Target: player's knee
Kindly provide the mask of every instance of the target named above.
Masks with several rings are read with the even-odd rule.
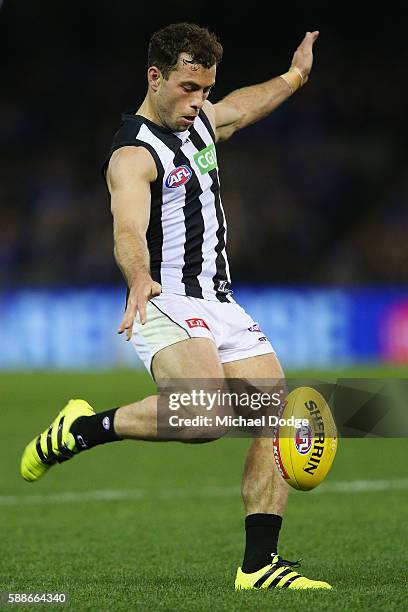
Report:
[[[196,444],[203,444],[217,440],[225,436],[229,429],[225,421],[216,414],[212,413],[206,413],[194,414],[188,409],[181,411],[173,421],[175,428],[172,428],[176,438],[185,443]]]
[[[184,443],[195,444],[202,444],[212,442],[220,439],[226,435],[229,429],[228,427],[223,426],[207,425],[180,428],[178,432],[178,439]]]
[[[210,406],[206,404],[199,404],[192,402],[187,405],[178,404],[177,407],[170,407],[171,414],[167,411],[162,413],[161,421],[166,420],[167,430],[171,438],[185,443],[196,444],[202,444],[217,440],[225,436],[229,429],[228,418],[228,410],[226,414],[225,407],[220,403],[213,401]]]
[[[204,427],[199,430],[192,431],[187,439],[182,440],[187,443],[198,444],[202,444],[212,442],[220,439],[224,437],[228,432],[229,428],[225,426],[215,425],[217,426]]]

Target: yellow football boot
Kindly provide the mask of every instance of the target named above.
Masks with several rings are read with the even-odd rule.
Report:
[[[293,562],[282,559],[278,554],[272,554],[272,563],[253,573],[246,573],[242,572],[241,567],[238,568],[235,583],[235,590],[254,589],[264,589],[271,588],[283,589],[285,588],[298,590],[303,589],[332,589],[332,586],[325,582],[312,580],[300,575],[292,568],[300,567],[300,562]]]
[[[91,416],[96,413],[86,401],[79,399],[72,399],[68,403],[61,411],[49,427],[36,437],[26,446],[21,459],[20,471],[23,478],[29,482],[33,482],[37,480],[54,465],[72,458],[79,450],[76,448],[74,436],[69,431],[74,421],[80,417],[85,416]]]

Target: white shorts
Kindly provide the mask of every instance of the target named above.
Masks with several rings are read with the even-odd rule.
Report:
[[[171,345],[189,338],[196,338],[201,337],[211,339],[217,347],[221,363],[228,362],[275,352],[271,344],[256,322],[235,302],[225,302],[213,301],[187,296],[172,294],[163,294],[151,299],[147,305],[147,322],[142,327],[138,316],[135,321],[131,342],[150,373],[152,360],[157,352]]]

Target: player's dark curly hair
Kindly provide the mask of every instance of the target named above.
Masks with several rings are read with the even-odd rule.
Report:
[[[155,32],[151,37],[148,50],[148,66],[157,66],[161,71],[165,79],[168,79],[170,72],[176,68],[178,58],[181,53],[186,53],[190,55],[194,63],[198,63],[208,69],[215,64],[219,64],[222,58],[223,53],[223,49],[215,34],[211,33],[207,28],[200,27],[195,24],[187,23],[183,22],[169,25]]]

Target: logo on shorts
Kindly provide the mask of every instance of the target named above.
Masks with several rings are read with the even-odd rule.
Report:
[[[205,328],[209,330],[209,328],[207,324],[203,319],[199,318],[191,318],[186,320],[185,320],[189,328],[199,327],[200,328]]]
[[[105,430],[109,430],[110,428],[110,418],[107,416],[106,415],[103,419],[102,424]]]
[[[301,427],[296,429],[295,434],[295,438],[294,438],[296,450],[302,455],[307,454],[311,448],[312,444],[312,435],[311,428],[307,425]]]
[[[165,183],[166,187],[171,188],[176,188],[181,186],[185,184],[189,181],[192,176],[192,171],[187,165],[183,165],[174,169],[167,177]]]
[[[248,331],[253,332],[262,332],[258,323],[256,323],[252,325],[248,328]]]
[[[199,169],[201,174],[203,175],[218,167],[217,166],[217,161],[215,147],[212,142],[210,145],[198,152],[194,156],[194,160]]]
[[[260,338],[259,336],[258,341],[265,342],[267,341],[267,337],[263,336],[261,337]]]

